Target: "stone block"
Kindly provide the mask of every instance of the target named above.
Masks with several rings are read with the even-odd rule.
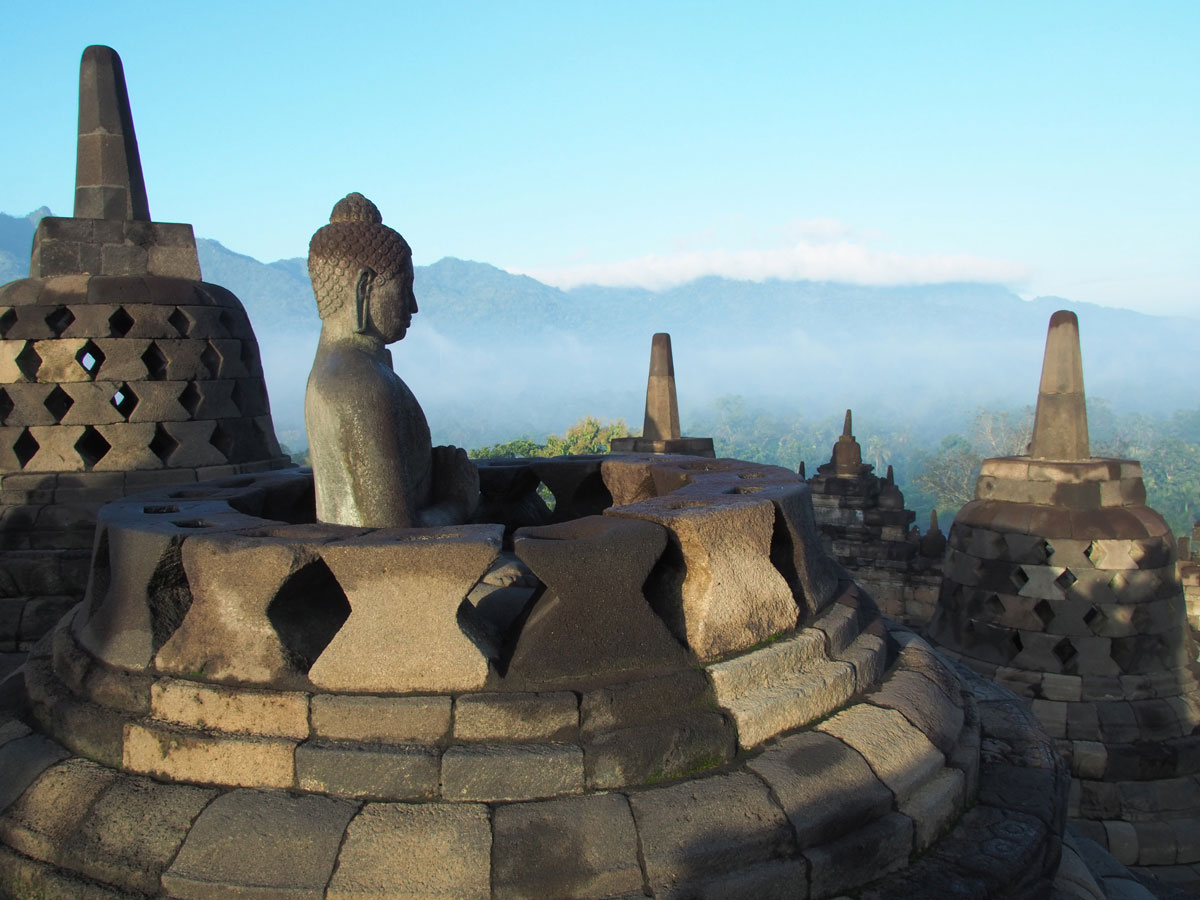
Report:
[[[1108,820],[1104,822],[1104,826],[1107,840],[1107,848],[1116,860],[1125,865],[1133,865],[1137,863],[1138,851],[1137,834],[1133,825],[1129,822]]]
[[[215,790],[183,785],[161,784],[150,779],[125,776],[119,779],[92,804],[83,823],[61,849],[63,863],[85,876],[99,881],[125,885],[148,894],[158,893],[162,873],[174,858],[196,817],[217,794]]]
[[[899,811],[912,820],[914,848],[919,853],[932,846],[937,839],[956,819],[966,804],[965,778],[962,772],[954,768],[944,768],[936,776],[915,791],[900,807]]]
[[[556,744],[491,744],[451,746],[443,755],[441,780],[443,797],[449,800],[470,800],[487,802],[536,799],[581,792],[584,785],[583,751],[577,746]]]
[[[325,896],[329,900],[358,900],[364,898],[422,897],[432,900],[488,900],[493,896],[491,886],[491,859],[492,837],[488,808],[480,804],[413,804],[367,803],[348,826],[336,869]]]
[[[254,787],[291,788],[294,783],[294,755],[296,742],[281,738],[241,736],[220,736],[157,724],[134,722],[125,727],[123,766],[127,769],[167,780]]]
[[[648,882],[655,895],[715,876],[719,877],[753,864],[796,855],[795,841],[783,812],[773,803],[763,782],[745,772],[718,776],[630,794],[629,799],[639,834]]]
[[[719,700],[736,723],[738,741],[744,750],[751,748],[783,731],[807,725],[826,716],[849,700],[856,690],[855,668],[846,662],[828,661],[779,679],[767,687],[740,697]]]
[[[0,771],[4,771],[4,777],[0,782],[0,811],[7,809],[46,769],[70,755],[62,746],[39,734],[31,734],[4,742],[0,747]]]
[[[149,712],[151,687],[154,680],[153,675],[135,670],[124,670],[95,661],[86,670],[79,693],[97,705],[137,715],[144,715]]]
[[[945,763],[942,754],[919,730],[911,725],[902,714],[894,710],[860,704],[840,712],[818,726],[818,730],[837,737],[861,753],[876,774],[894,793],[899,803],[903,803],[912,792],[930,778]]]
[[[151,711],[155,718],[197,729],[270,735],[301,739],[307,738],[309,733],[308,710],[308,695],[296,692],[272,691],[257,691],[168,678],[159,679],[151,688]]]
[[[638,856],[637,836],[628,800],[620,794],[605,793],[540,802],[512,804],[497,807],[494,819],[494,896],[506,900],[541,897],[570,898],[607,897],[641,893],[643,882]]]
[[[318,695],[313,696],[311,702],[311,723],[314,736],[325,739],[359,741],[370,743],[436,743],[447,737],[450,731],[452,702],[450,696],[378,697],[359,695]]]
[[[308,742],[297,747],[295,753],[296,782],[304,790],[365,799],[410,800],[429,798],[437,795],[439,783],[439,755],[434,748],[417,746],[402,747],[325,742]]]
[[[60,849],[70,835],[87,818],[90,805],[117,777],[117,773],[89,760],[70,758],[56,765],[42,773],[0,819],[0,841],[28,856],[53,863],[59,857]]]
[[[908,817],[898,813],[893,813],[825,845],[804,850],[804,855],[810,863],[810,894],[814,897],[830,897],[878,878],[905,865],[913,848],[913,823]]]
[[[666,527],[671,536],[663,559],[646,588],[651,604],[671,629],[703,662],[746,649],[772,636],[795,627],[799,612],[789,587],[769,558],[775,523],[775,509],[770,500],[717,494],[704,497],[665,496],[606,511],[607,515],[642,518]]]
[[[476,690],[484,686],[489,670],[486,630],[472,607],[462,605],[470,590],[497,557],[502,541],[502,525],[482,525],[434,529],[381,530],[365,537],[323,545],[320,556],[344,592],[351,613],[307,673],[320,690],[355,692],[444,692]]]
[[[733,729],[719,713],[696,711],[674,718],[657,721],[617,731],[599,733],[584,743],[585,776],[588,789],[604,789],[651,783],[698,772],[729,761],[736,754],[736,741]]]
[[[354,803],[313,795],[293,796],[280,793],[238,790],[217,797],[197,818],[174,861],[161,878],[164,890],[182,900],[222,900],[233,897],[263,897],[272,893],[297,900],[323,900],[347,826],[359,807]]]
[[[536,592],[516,635],[505,678],[531,684],[574,683],[629,670],[649,672],[686,666],[686,654],[648,604],[642,588],[668,542],[665,529],[650,522],[593,516],[553,525],[519,529],[514,536],[514,552],[545,585],[544,591]]]
[[[892,812],[893,794],[877,777],[860,754],[835,737],[817,732],[803,732],[785,738],[748,763],[747,767],[765,781],[787,814],[802,849],[823,844]]]
[[[919,730],[944,754],[948,756],[953,752],[964,724],[964,712],[960,705],[953,703],[939,687],[927,678],[915,671],[902,669],[895,672],[877,691],[866,698],[873,705],[900,711],[910,723]]]
[[[1071,766],[1072,774],[1080,778],[1091,779],[1100,779],[1104,777],[1107,764],[1108,755],[1105,744],[1095,741],[1088,741],[1076,740],[1071,742]]]
[[[578,696],[571,692],[549,693],[499,693],[467,694],[457,697],[454,709],[454,737],[462,741],[562,742],[576,740],[579,734]]]

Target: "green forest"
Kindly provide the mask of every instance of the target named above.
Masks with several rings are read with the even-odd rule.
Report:
[[[963,430],[945,436],[939,441],[901,422],[854,420],[854,430],[866,463],[872,464],[881,476],[890,464],[909,508],[916,513],[918,526],[925,530],[931,510],[936,509],[943,529],[962,506],[972,499],[981,460],[988,457],[1022,454],[1029,440],[1034,410],[1031,406],[1014,409],[979,408]],[[1163,515],[1177,535],[1188,534],[1200,513],[1200,409],[1158,416],[1145,413],[1116,414],[1104,399],[1088,399],[1092,455],[1138,459],[1142,463],[1149,505]],[[782,466],[796,471],[803,460],[808,474],[813,474],[817,465],[827,462],[844,422],[841,414],[818,420],[771,411],[734,394],[716,399],[696,413],[686,429],[686,434],[713,437],[717,455]],[[472,458],[525,457],[607,452],[610,439],[633,434],[624,420],[606,422],[588,415],[560,434],[537,439],[529,436],[469,451]]]

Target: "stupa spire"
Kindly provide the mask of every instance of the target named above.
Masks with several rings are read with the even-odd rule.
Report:
[[[77,166],[74,217],[81,218],[150,221],[148,202],[123,68],[119,55],[108,46],[94,45],[86,48],[81,59],[80,73]]]
[[[1036,459],[1065,460],[1082,460],[1090,457],[1090,452],[1078,325],[1075,313],[1061,309],[1050,318],[1029,457]]]
[[[657,333],[653,335],[642,438],[653,440],[674,440],[681,438],[681,433],[670,335],[666,333]]]

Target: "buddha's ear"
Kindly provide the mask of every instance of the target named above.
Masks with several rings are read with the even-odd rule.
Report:
[[[360,270],[356,280],[355,291],[355,333],[364,333],[369,329],[368,321],[369,317],[368,313],[370,293],[376,276],[376,272],[367,266]]]

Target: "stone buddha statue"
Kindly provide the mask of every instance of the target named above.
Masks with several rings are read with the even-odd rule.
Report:
[[[351,193],[335,205],[328,224],[317,231],[311,239],[308,266],[322,326],[317,352],[306,388],[305,419],[315,483],[317,518],[322,522],[370,527],[409,527],[460,524],[470,520],[479,501],[478,473],[461,448],[431,446],[430,429],[417,399],[393,370],[391,354],[386,345],[403,338],[417,309],[411,251],[401,234],[383,224],[378,208],[361,194]]]

